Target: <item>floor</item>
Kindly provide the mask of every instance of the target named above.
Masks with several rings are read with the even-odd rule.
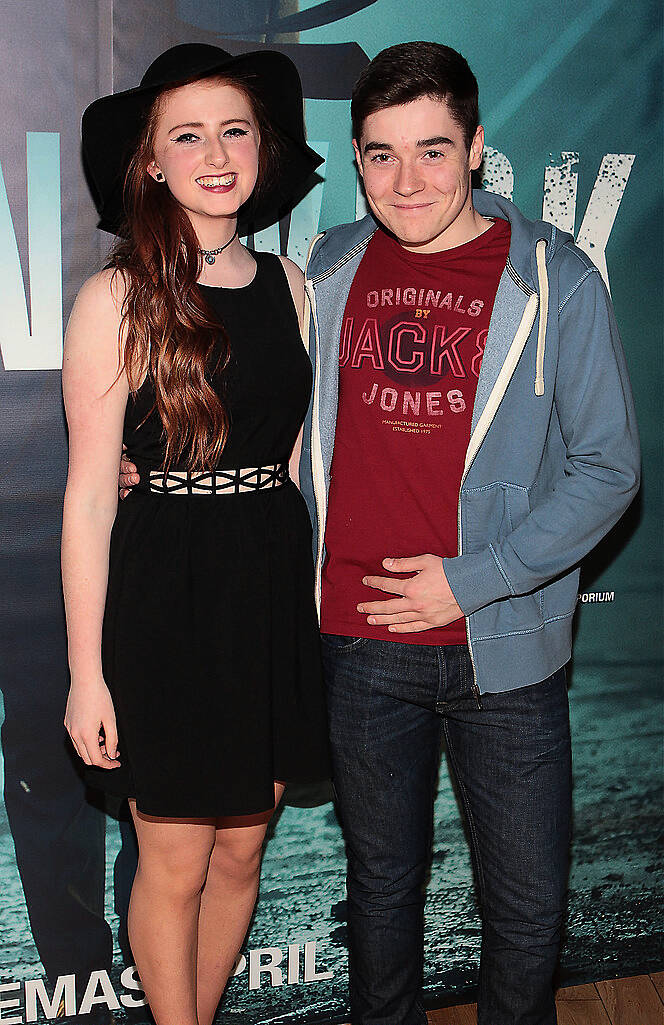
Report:
[[[656,974],[638,976],[566,988],[559,991],[557,997],[558,1025],[664,1025],[664,971]],[[470,1004],[447,1008],[429,1012],[429,1025],[477,1025],[476,1005]]]

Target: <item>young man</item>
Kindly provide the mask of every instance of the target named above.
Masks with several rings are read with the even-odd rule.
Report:
[[[331,229],[313,241],[306,272],[315,385],[302,452],[300,482],[312,512],[336,791],[348,855],[348,908],[352,1025],[426,1025],[421,1001],[424,893],[442,732],[467,817],[483,921],[478,1017],[480,1025],[549,1025],[556,1021],[552,984],[560,937],[568,863],[571,777],[569,725],[564,665],[569,658],[580,561],[624,512],[639,486],[638,442],[626,367],[611,307],[598,271],[567,235],[544,223],[527,221],[509,201],[471,188],[471,174],[482,162],[484,138],[478,122],[477,82],[462,56],[443,45],[420,42],[390,47],[370,62],[354,89],[352,112],[356,158],[373,217]]]
[[[373,217],[327,231],[313,243],[306,271],[315,388],[299,476],[313,515],[335,781],[347,853],[352,1025],[425,1025],[421,996],[424,895],[441,730],[466,812],[483,919],[478,1017],[481,1025],[548,1025],[556,1020],[552,984],[564,907],[570,822],[570,738],[565,677],[578,584],[578,563],[621,516],[639,487],[638,442],[627,372],[610,302],[599,273],[566,233],[523,217],[511,202],[471,188],[471,172],[481,165],[484,140],[478,121],[477,84],[463,57],[447,47],[423,42],[397,45],[380,53],[361,75],[352,98],[355,155]]]

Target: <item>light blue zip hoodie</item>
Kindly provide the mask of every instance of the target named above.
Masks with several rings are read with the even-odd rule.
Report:
[[[540,682],[566,663],[571,655],[572,620],[578,593],[579,562],[620,518],[639,487],[639,445],[633,403],[625,361],[610,300],[599,272],[569,235],[542,221],[530,221],[508,200],[484,191],[473,192],[474,206],[482,216],[507,219],[512,229],[509,256],[498,287],[478,383],[458,507],[458,555],[442,560],[447,578],[463,614],[478,692],[500,692]],[[314,369],[314,389],[305,429],[299,480],[313,520],[317,596],[319,601],[328,493],[337,414],[339,345],[344,311],[351,284],[377,223],[369,216],[360,221],[330,229],[313,241],[305,272],[309,310],[307,339]]]

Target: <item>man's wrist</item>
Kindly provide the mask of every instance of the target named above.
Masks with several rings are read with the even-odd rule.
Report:
[[[481,551],[443,559],[443,570],[451,591],[464,616],[468,616],[494,601],[507,596],[512,593],[506,577],[502,574],[489,547]]]

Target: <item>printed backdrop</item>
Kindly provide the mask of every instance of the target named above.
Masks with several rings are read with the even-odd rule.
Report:
[[[352,83],[368,60],[387,44],[420,37],[444,41],[465,53],[478,78],[487,143],[484,177],[487,186],[513,198],[528,216],[545,216],[573,233],[610,284],[636,393],[644,453],[644,486],[631,511],[584,565],[570,690],[575,748],[575,821],[569,911],[561,968],[563,980],[579,981],[648,971],[659,963],[663,904],[657,890],[656,837],[661,820],[661,480],[662,205],[661,200],[661,11],[657,2],[605,0],[455,4],[425,0],[137,0],[0,0],[0,351],[1,682],[4,805],[0,805],[0,1022],[23,1023],[96,1010],[102,1020],[148,1022],[126,938],[125,917],[135,858],[134,838],[122,808],[102,808],[96,795],[85,793],[61,727],[68,680],[57,553],[67,452],[59,382],[63,326],[80,283],[102,263],[111,238],[98,231],[79,163],[79,126],[82,109],[98,95],[135,85],[150,60],[172,43],[206,39],[238,52],[267,44],[283,48],[296,62],[303,78],[309,139],[325,160],[323,179],[285,222],[248,239],[257,248],[287,251],[300,264],[315,231],[363,213],[350,148],[349,100]],[[343,842],[328,792],[292,788],[270,832],[256,917],[224,1004],[224,1019],[246,1025],[347,1020]],[[426,993],[431,1007],[471,996],[476,981],[479,929],[467,848],[455,797],[442,762],[427,916]]]

